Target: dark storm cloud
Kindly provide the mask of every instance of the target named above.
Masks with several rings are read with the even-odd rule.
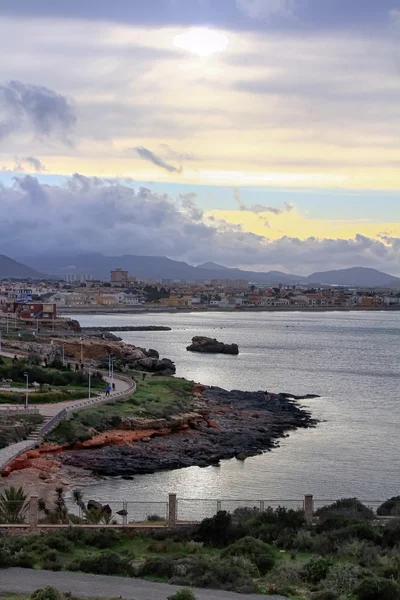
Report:
[[[180,173],[182,172],[182,167],[178,168],[166,162],[161,158],[148,149],[144,147],[140,146],[135,148],[135,150],[139,155],[143,159],[150,162],[159,167],[169,172],[173,172]]]
[[[75,113],[67,98],[47,87],[24,83],[14,80],[0,86],[0,141],[18,129],[26,122],[39,136],[46,137],[56,133],[66,136],[76,123]]]
[[[280,269],[308,274],[314,271],[353,266],[372,266],[395,274],[399,273],[400,239],[382,234],[382,239],[372,239],[358,234],[354,239],[323,239],[311,238],[304,240],[286,237],[271,241],[261,235],[245,232],[239,227],[218,219],[200,220],[199,212],[192,212],[196,199],[193,193],[181,198],[178,205],[167,194],[156,194],[151,189],[142,187],[137,189],[109,180],[78,175],[72,176],[65,186],[43,185],[33,176],[17,177],[11,187],[0,187],[0,252],[13,256],[70,253],[72,248],[74,252],[99,252],[110,255],[126,254],[163,255],[194,264],[211,260],[230,266],[242,265],[248,268]],[[182,212],[182,199],[187,209]]]

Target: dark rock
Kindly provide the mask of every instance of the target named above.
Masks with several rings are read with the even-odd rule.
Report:
[[[204,353],[220,353],[225,354],[238,355],[239,353],[238,344],[226,344],[215,339],[206,337],[198,336],[192,337],[192,344],[186,348],[188,351]]]
[[[290,398],[275,396],[277,401],[268,401],[264,392],[245,392],[238,390],[228,391],[215,387],[209,387],[204,390],[202,396],[204,426],[197,426],[186,431],[178,430],[167,435],[152,437],[144,443],[137,443],[130,446],[109,446],[98,449],[77,450],[64,452],[61,459],[64,464],[80,467],[105,476],[114,476],[119,475],[125,477],[193,466],[205,467],[225,459],[236,458],[240,460],[271,450],[278,446],[278,440],[294,429],[313,427],[316,423],[307,411]],[[215,426],[207,427],[212,422]]]

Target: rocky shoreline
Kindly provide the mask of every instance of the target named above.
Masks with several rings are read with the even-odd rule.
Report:
[[[163,331],[170,331],[173,329],[171,327],[163,326],[116,326],[104,327],[94,326],[92,327],[81,327],[81,331],[90,335],[90,334],[98,332],[109,332],[113,331],[120,332],[137,332],[148,331],[152,332]]]
[[[227,391],[215,386],[201,389],[201,401],[197,411],[197,417],[184,425],[151,431],[148,437],[143,437],[134,442],[88,449],[66,450],[57,456],[63,466],[85,469],[96,475],[107,476],[131,476],[194,466],[205,467],[211,465],[218,465],[221,460],[235,458],[241,460],[270,450],[278,446],[278,440],[289,432],[298,428],[308,428],[316,426],[317,422],[311,417],[310,413],[298,404],[296,400],[317,396],[296,397],[289,394],[267,395],[262,392]]]

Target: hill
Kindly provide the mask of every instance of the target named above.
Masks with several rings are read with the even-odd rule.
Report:
[[[314,273],[305,279],[306,282],[315,284],[338,285],[360,287],[400,287],[400,278],[388,274],[372,268],[355,267],[353,268]]]
[[[45,276],[34,269],[26,265],[16,261],[4,255],[0,255],[0,279],[43,279]]]
[[[302,280],[302,277],[278,272],[257,272],[225,267],[211,262],[197,267],[181,261],[177,261],[164,257],[125,255],[117,257],[109,257],[98,254],[86,254],[78,256],[23,258],[28,264],[32,264],[44,271],[59,276],[69,273],[74,273],[78,276],[85,273],[89,273],[96,279],[109,279],[111,270],[117,267],[129,271],[130,275],[144,278],[163,279],[206,280],[221,278],[222,279],[241,279],[253,282],[276,284],[295,283]]]

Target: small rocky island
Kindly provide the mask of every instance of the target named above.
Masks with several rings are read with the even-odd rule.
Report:
[[[239,355],[239,349],[237,344],[226,344],[215,339],[207,337],[200,336],[196,336],[192,338],[192,343],[187,348],[187,350],[192,352],[207,353],[217,353],[235,355]]]

